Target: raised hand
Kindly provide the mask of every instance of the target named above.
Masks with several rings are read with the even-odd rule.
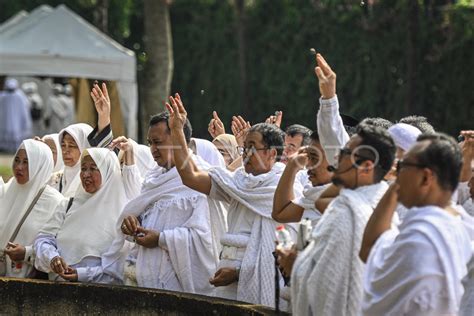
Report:
[[[126,166],[127,165],[134,165],[135,163],[133,147],[131,140],[127,138],[124,136],[120,136],[118,137],[112,141],[108,147],[111,150],[118,148],[123,152],[123,160]]]
[[[167,109],[170,114],[169,122],[168,122],[170,129],[182,130],[185,123],[187,119],[187,113],[181,100],[180,96],[176,92],[175,97],[171,96],[169,98],[170,102],[165,104]]]
[[[209,125],[208,126],[208,130],[211,136],[214,138],[222,134],[225,134],[225,128],[223,123],[219,117],[216,111],[213,111],[213,117],[210,121]]]
[[[287,167],[294,168],[296,169],[294,170],[300,170],[304,169],[307,164],[309,159],[308,155],[310,150],[313,150],[308,147],[304,147],[299,149],[298,153],[290,158],[289,158],[288,162]]]
[[[336,95],[336,75],[329,65],[325,60],[322,55],[318,53],[316,56],[316,61],[318,66],[315,68],[315,72],[318,78],[319,82],[319,87],[321,95],[323,99],[330,99]]]
[[[237,116],[233,116],[232,121],[231,128],[234,135],[236,139],[238,146],[243,146],[245,138],[251,126],[249,121],[245,121],[241,116],[235,117]]]
[[[98,114],[98,127],[99,131],[106,127],[110,122],[111,105],[110,100],[107,89],[106,84],[102,82],[102,90],[97,83],[95,83],[91,92],[91,96],[94,102],[95,107]]]
[[[280,127],[282,122],[283,112],[281,111],[276,111],[275,114],[270,116],[266,119],[265,123],[272,124],[276,125],[276,126]]]

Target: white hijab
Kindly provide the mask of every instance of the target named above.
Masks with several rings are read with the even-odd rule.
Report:
[[[126,202],[125,192],[121,178],[120,165],[117,157],[114,152],[104,148],[90,148],[83,152],[81,159],[88,154],[92,157],[100,172],[102,180],[101,188],[93,194],[87,193],[81,186],[75,195],[73,203],[61,224],[54,216],[42,230],[42,232],[56,237],[58,251],[68,264],[72,265],[78,263],[84,258],[89,256],[100,257],[110,246],[116,235],[116,229],[115,225]]]
[[[58,172],[62,170],[63,170],[64,166],[61,147],[59,140],[59,136],[58,132],[53,134],[49,134],[42,137],[43,141],[47,139],[51,139],[53,140],[56,147],[57,157],[53,172]]]
[[[50,177],[53,169],[53,159],[51,150],[45,143],[29,139],[24,141],[17,151],[20,149],[25,149],[27,154],[29,178],[28,182],[22,185],[17,182],[15,178],[11,179],[3,197],[0,200],[0,248],[4,248],[12,235],[18,224],[39,191],[46,184]],[[44,223],[48,218],[37,218],[38,221],[43,220]],[[46,216],[50,213],[42,213]]]
[[[75,141],[81,153],[86,149],[90,147],[87,137],[92,132],[93,128],[87,124],[83,123],[77,123],[69,126],[63,129],[58,136],[60,144],[66,131]],[[76,191],[80,185],[80,176],[79,178],[80,166],[81,164],[79,159],[75,166],[71,167],[64,165],[64,168],[62,180],[62,188],[61,193],[66,197],[71,197],[75,195]]]

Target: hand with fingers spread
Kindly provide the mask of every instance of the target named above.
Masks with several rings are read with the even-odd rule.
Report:
[[[25,247],[19,244],[8,242],[8,244],[5,250],[4,249],[4,253],[10,257],[11,261],[17,262],[21,262],[25,259],[26,249]]]
[[[273,124],[279,127],[281,126],[283,113],[282,111],[276,111],[274,115],[269,116],[264,123]]]
[[[222,134],[225,134],[225,128],[223,123],[219,117],[216,111],[213,111],[213,117],[210,121],[209,125],[208,126],[208,130],[211,136],[214,138]]]
[[[158,243],[160,234],[159,232],[153,230],[149,230],[140,226],[138,227],[137,228],[137,234],[135,237],[135,241],[137,244],[146,248],[153,248],[158,247]]]
[[[125,165],[133,165],[135,164],[133,147],[132,143],[129,138],[127,138],[124,136],[120,136],[118,137],[112,141],[108,147],[111,151],[112,150],[119,147],[120,151],[124,153],[124,161]]]
[[[175,97],[171,96],[169,98],[170,103],[166,103],[166,107],[170,115],[169,122],[168,122],[170,129],[182,131],[187,119],[187,113],[185,109],[179,94],[175,93]]]
[[[237,270],[234,268],[223,267],[225,268],[221,268],[215,273],[214,277],[209,280],[210,284],[215,286],[216,287],[222,286],[226,286],[235,282],[238,281],[239,276]]]
[[[291,168],[295,170],[300,170],[304,169],[308,162],[308,151],[311,149],[308,147],[304,147],[299,149],[297,154],[289,158],[287,165],[287,168]]]
[[[319,82],[319,87],[321,95],[323,99],[329,99],[333,98],[336,94],[336,75],[329,65],[325,60],[322,55],[318,53],[316,56],[316,61],[318,66],[315,68],[315,72],[318,78]]]
[[[141,224],[140,223],[136,217],[132,215],[130,215],[124,219],[121,226],[121,230],[123,234],[131,236],[136,236],[138,228]]]
[[[98,130],[99,132],[105,128],[106,126],[110,124],[110,120],[111,106],[110,100],[107,88],[105,83],[102,83],[102,90],[97,83],[95,83],[91,92],[91,96],[94,102],[95,107],[98,114]]]
[[[52,271],[55,273],[60,275],[66,273],[64,272],[68,271],[69,267],[63,258],[59,256],[55,256],[50,262],[50,266]]]
[[[249,129],[251,128],[250,122],[248,120],[247,122],[240,116],[237,117],[233,115],[231,128],[234,135],[236,139],[238,146],[242,146],[244,145],[244,141]]]

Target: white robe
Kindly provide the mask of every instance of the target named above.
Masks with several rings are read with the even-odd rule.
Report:
[[[26,140],[23,142],[28,158],[29,181],[22,185],[18,184],[15,178],[11,179],[3,197],[0,197],[0,232],[0,249],[4,248],[27,210],[40,190],[45,186],[50,174],[53,169],[53,159],[52,154],[49,148],[46,144],[32,140]],[[13,263],[14,269],[9,257],[7,255],[7,272],[6,276],[13,277],[27,277],[32,273],[35,258],[35,254],[33,250],[33,242],[40,229],[48,220],[51,216],[54,210],[63,198],[61,194],[47,185],[20,229],[16,237],[13,242],[26,247],[25,259],[21,262]]]
[[[439,207],[431,206],[410,209],[398,230],[394,229],[387,231],[381,235],[372,249],[367,262],[367,267],[364,276],[364,294],[362,306],[363,315],[454,315],[458,314],[461,298],[464,291],[461,281],[467,273],[466,266],[472,255],[471,240],[460,216],[454,216]]]
[[[355,190],[343,189],[338,197],[333,200],[326,210],[318,224],[313,230],[313,239],[304,251],[299,254],[292,270],[291,282],[292,312],[296,315],[356,315],[359,309],[362,296],[362,277],[364,265],[359,256],[363,233],[368,220],[377,204],[389,186],[384,182],[376,184],[360,187]]]

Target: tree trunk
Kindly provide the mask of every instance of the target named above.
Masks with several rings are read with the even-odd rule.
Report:
[[[416,113],[418,108],[417,105],[418,77],[418,69],[417,65],[418,61],[418,45],[419,19],[419,7],[418,0],[408,0],[408,4],[407,43],[407,68],[406,97],[404,112],[404,115],[407,115]]]
[[[164,109],[164,103],[170,94],[173,70],[173,53],[171,27],[168,2],[164,0],[144,0],[144,43],[146,55],[146,63],[144,67],[144,73],[142,85],[141,104],[141,119],[142,141],[146,138],[148,127],[148,122],[151,116],[158,113]]]
[[[100,0],[97,2],[96,9],[93,16],[94,18],[94,24],[103,32],[107,34],[108,34],[108,18],[109,0]]]
[[[247,75],[246,66],[246,38],[245,33],[246,25],[245,0],[235,0],[235,4],[237,20],[236,21],[236,26],[238,45],[239,67],[239,81],[240,103],[241,112],[245,117],[253,115],[250,112],[248,89]]]

